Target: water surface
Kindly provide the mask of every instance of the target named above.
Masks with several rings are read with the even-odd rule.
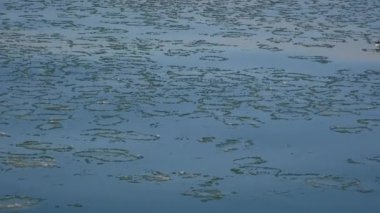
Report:
[[[325,0],[321,1],[273,0],[208,0],[170,1],[98,0],[27,0],[13,1],[3,0],[0,6],[0,211],[9,212],[197,212],[379,212],[380,166],[379,126],[380,122],[380,52],[373,46],[380,34],[380,2],[375,0]]]

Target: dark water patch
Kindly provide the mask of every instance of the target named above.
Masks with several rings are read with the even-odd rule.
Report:
[[[284,50],[278,47],[274,46],[272,46],[267,44],[261,43],[257,44],[257,45],[260,49],[267,50],[273,52],[277,52],[282,51]]]
[[[67,204],[68,207],[81,208],[83,207],[83,205],[79,203],[74,203],[72,204]]]
[[[281,172],[281,170],[277,168],[268,167],[258,166],[239,166],[241,167],[230,169],[235,173],[240,174],[247,174],[255,176],[260,175],[265,175],[276,176],[280,174]]]
[[[286,172],[282,172],[277,176],[280,178],[285,180],[294,181],[303,181],[308,178],[312,178],[320,176],[320,174],[316,173],[298,173]]]
[[[56,103],[44,102],[40,102],[42,103],[37,103],[33,104],[34,107],[40,110],[43,110],[57,112],[69,112],[74,111],[74,108],[70,105]],[[49,97],[45,97],[45,100],[49,100],[51,101],[55,99],[60,99],[61,97],[60,95],[55,98],[54,96]]]
[[[314,62],[317,62],[323,64],[329,63],[332,61],[328,60],[328,57],[322,56],[289,56],[289,58],[294,59],[306,60],[310,60]]]
[[[118,124],[120,124],[127,121],[128,120],[119,115],[95,115],[94,122],[96,125],[101,126],[114,126]]]
[[[144,174],[134,175],[130,175],[118,176],[118,180],[133,184],[150,182],[153,183],[162,183],[169,184],[173,182],[175,183],[177,182],[182,184],[194,184],[194,182],[198,182],[197,187],[192,187],[181,194],[185,196],[188,196],[200,199],[203,202],[214,200],[219,200],[223,198],[226,194],[220,190],[215,188],[215,187],[219,186],[220,181],[224,180],[224,178],[202,174],[202,173],[181,171],[177,172],[167,173],[159,171],[151,171]]]
[[[218,56],[203,56],[199,58],[201,59],[199,60],[210,61],[214,61],[212,62],[217,61],[219,62],[228,60],[229,59],[224,57]]]
[[[342,133],[353,133],[355,134],[360,133],[364,131],[370,131],[371,129],[365,126],[345,126],[347,127],[341,126],[331,126],[330,129],[331,130],[335,132]]]
[[[238,38],[251,37],[256,34],[251,32],[235,31],[227,31],[225,32],[221,32],[210,35],[213,37],[217,36],[215,37],[218,37],[231,38]]]
[[[42,130],[45,128],[54,127],[61,128],[63,127],[62,122],[66,120],[69,120],[74,116],[70,113],[65,113],[47,112],[37,112],[39,113],[34,113],[33,115],[26,118],[24,118],[24,120],[31,121],[37,121],[41,124],[39,124],[35,127],[38,129]],[[37,126],[41,125],[39,129]]]
[[[204,137],[203,137],[199,139],[198,138],[198,142],[203,143],[211,143],[215,141],[213,140],[217,139],[213,136],[206,136]]]
[[[236,164],[240,166],[247,166],[263,164],[267,162],[267,161],[258,156],[252,156],[248,157],[238,158],[233,160],[234,164]]]
[[[189,50],[181,49],[169,49],[168,51],[164,53],[165,55],[170,56],[179,56],[184,57],[189,56],[197,52]]]
[[[249,156],[251,157],[246,157],[234,159],[233,162],[235,165],[235,167],[230,169],[230,171],[234,173],[239,175],[246,174],[255,176],[258,175],[265,175],[278,176],[282,172],[281,169],[264,166],[260,164],[265,164],[267,161],[258,156]]]
[[[368,52],[376,54],[380,54],[380,49],[376,48],[371,49],[363,48],[362,51],[367,52]]]
[[[363,164],[361,162],[354,160],[350,158],[349,157],[346,161],[347,163],[352,164]]]
[[[85,109],[89,110],[90,111],[120,111],[120,109],[118,105],[110,102],[106,100],[99,100],[99,101],[85,105]]]
[[[143,156],[130,153],[129,150],[124,149],[104,148],[97,148],[95,149],[90,149],[82,151],[76,152],[75,151],[74,156],[91,160],[96,160],[102,162],[126,162],[138,160],[143,158]]]
[[[151,134],[139,132],[133,131],[126,131],[126,138],[128,139],[140,141],[155,141],[160,139],[160,135],[158,134]]]
[[[368,157],[367,159],[371,161],[380,163],[380,155],[376,156]]]
[[[252,140],[234,139],[226,139],[225,141],[217,143],[216,146],[216,147],[221,149],[225,152],[235,151],[239,150],[243,150],[248,149],[254,145],[254,143]]]
[[[279,44],[282,43],[288,43],[292,41],[292,39],[287,37],[278,37],[280,38],[274,37],[270,37],[272,38],[268,38],[267,40],[273,43]]]
[[[375,180],[376,183],[379,184],[380,184],[380,177],[376,177]]]
[[[19,119],[24,119],[30,117],[34,112],[34,110],[32,109],[21,109],[23,108],[17,109],[13,108],[3,112],[2,115],[4,116],[8,116],[13,117]]]
[[[289,39],[290,36],[290,38],[296,34],[300,34],[298,33],[297,33],[289,29],[285,28],[275,28],[271,33],[276,36],[282,36],[279,38],[288,38],[287,42],[288,41],[289,43],[291,39]]]
[[[212,187],[217,186],[219,185],[219,181],[224,180],[224,178],[219,177],[215,176],[213,177],[212,177],[205,181],[199,184],[197,184],[201,187]]]
[[[185,44],[184,46],[187,47],[220,47],[233,46],[235,45],[231,45],[222,43],[211,42],[206,40],[195,40]]]
[[[125,142],[126,140],[124,132],[116,129],[102,128],[97,128],[93,129],[89,129],[84,131],[85,132],[81,134],[84,136],[89,136],[91,141],[95,141],[101,139],[106,139],[110,141],[111,142]]]
[[[369,188],[363,184],[361,180],[353,178],[348,178],[339,176],[329,175],[325,175],[317,173],[291,173],[281,172],[277,177],[290,181],[302,182],[314,188],[319,188],[323,190],[327,190],[332,189],[339,190],[343,191],[350,190],[356,191],[360,193],[370,193],[374,191],[372,188]]]
[[[50,120],[46,123],[40,124],[36,126],[37,129],[45,131],[46,130],[52,130],[56,129],[63,128],[63,126],[60,121],[54,120]]]
[[[360,118],[362,119],[358,119],[357,122],[359,125],[363,125],[369,128],[374,127],[378,127],[380,124],[380,119],[376,119]]]
[[[267,68],[253,68],[241,70],[226,70],[214,67],[206,68],[179,66],[169,66],[166,74],[162,73],[144,72],[134,69],[128,74],[114,73],[111,77],[107,77],[107,82],[115,83],[119,86],[100,85],[98,80],[94,83],[88,83],[93,80],[81,78],[80,82],[87,82],[88,85],[70,85],[67,89],[72,90],[64,96],[54,91],[51,97],[62,97],[67,100],[69,104],[55,103],[50,103],[43,101],[24,103],[25,107],[18,109],[8,102],[4,102],[2,115],[11,118],[15,117],[26,120],[35,120],[41,118],[42,114],[47,118],[45,124],[39,124],[42,129],[53,129],[58,126],[51,123],[48,117],[57,112],[61,113],[56,119],[70,119],[73,113],[82,106],[87,110],[95,114],[102,112],[109,114],[122,111],[136,111],[145,117],[166,117],[170,116],[193,117],[201,116],[212,117],[229,126],[242,126],[247,125],[258,128],[264,125],[263,118],[255,115],[263,112],[265,116],[269,116],[274,120],[297,120],[301,119],[310,120],[314,116],[340,116],[348,114],[358,115],[379,108],[375,98],[377,89],[378,72],[374,70],[368,70],[358,73],[349,70],[343,71],[339,70],[328,76],[321,76],[302,73],[289,72],[281,69]],[[95,122],[100,124],[103,119],[105,126],[119,123],[122,119],[115,117],[107,119],[96,116]],[[376,125],[376,119],[371,119],[365,122],[359,117],[362,127],[373,129]],[[11,97],[2,96],[8,100],[17,100]],[[94,71],[90,75],[100,75]],[[159,72],[163,68],[158,67]],[[24,99],[20,99],[21,104]]]
[[[108,91],[113,87],[106,86],[96,85],[93,85],[89,86],[78,86],[72,87],[72,91],[75,92],[76,92],[86,97],[87,96],[97,95],[102,92]]]
[[[292,44],[295,44],[293,45],[300,46],[308,48],[333,48],[335,45],[323,43],[308,43],[300,42],[296,42]]]
[[[223,118],[223,122],[225,125],[232,126],[237,126],[248,125],[252,127],[257,128],[261,126],[264,122],[255,117],[245,116],[238,116],[231,113]]]

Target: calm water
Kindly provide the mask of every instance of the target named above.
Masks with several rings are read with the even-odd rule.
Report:
[[[376,0],[229,0],[147,0],[1,0],[0,5],[0,212],[11,212],[240,212],[380,212],[380,53],[373,43],[380,38],[380,1]]]

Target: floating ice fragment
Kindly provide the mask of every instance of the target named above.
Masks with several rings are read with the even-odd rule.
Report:
[[[349,157],[346,161],[347,163],[352,164],[362,164],[362,163],[354,160],[350,158]]]
[[[174,172],[174,174],[176,174],[180,177],[185,179],[189,179],[196,178],[202,176],[202,174],[200,173],[191,173],[183,171],[178,171],[180,172]]]
[[[130,183],[140,183],[145,181],[148,182],[165,182],[171,180],[170,174],[169,176],[168,174],[158,171],[154,171],[150,173],[142,175],[133,175],[121,176],[120,175],[119,180],[126,181]]]
[[[225,197],[225,194],[221,191],[219,189],[209,188],[190,188],[190,189],[182,193],[182,195],[187,196],[188,196],[200,199],[202,202],[206,202],[215,200],[219,200]]]
[[[32,207],[39,204],[39,203],[43,201],[43,199],[30,197],[28,196],[9,195],[5,195],[5,196],[0,197],[0,210],[4,210],[15,211],[26,208]]]
[[[219,185],[219,181],[224,179],[220,177],[215,177],[217,176],[213,177],[210,179],[200,184],[199,185],[199,186],[204,187],[211,187],[215,185]]]
[[[51,130],[61,128],[64,126],[58,121],[54,120],[51,120],[46,123],[40,124],[36,126],[37,129],[42,130]]]
[[[368,157],[367,159],[371,161],[378,162],[380,163],[380,155],[376,156]]]
[[[128,150],[124,149],[104,148],[98,148],[96,149],[91,149],[83,151],[76,152],[75,151],[74,156],[85,158],[89,158],[97,160],[104,162],[122,162],[133,161],[138,160],[143,158],[143,156],[139,155],[131,154]]]
[[[203,56],[199,58],[201,59],[199,60],[212,61],[225,61],[229,59],[224,57],[218,56]]]
[[[67,206],[72,207],[79,208],[83,207],[83,205],[79,203],[75,203],[71,204],[67,204]]]
[[[10,135],[5,132],[0,132],[0,138],[3,137],[12,137]]]
[[[307,184],[311,185],[312,187],[319,188],[323,187],[339,189],[344,190],[352,188],[358,188],[360,185],[360,181],[355,179],[351,180],[348,180],[341,177],[328,175],[329,176],[324,176],[318,177],[308,178],[305,180]]]
[[[53,143],[48,142],[32,141],[25,141],[15,146],[20,147],[27,149],[33,150],[48,151],[65,152],[69,152],[73,150],[74,149],[72,146],[68,145],[69,146],[63,145],[57,145]]]
[[[350,126],[346,127],[340,126],[332,126],[331,125],[330,130],[340,133],[347,133],[356,134],[360,133],[364,131],[370,131],[371,129],[369,127],[365,126]]]
[[[56,162],[54,158],[49,156],[44,156],[29,154],[23,154],[5,153],[1,153],[0,160],[2,160],[2,163],[16,168],[50,168],[57,167]]]
[[[241,166],[243,166],[256,165],[266,163],[267,161],[262,159],[261,157],[257,156],[253,156],[251,157],[246,157],[235,159],[234,158],[233,162]]]
[[[198,139],[198,142],[203,143],[208,143],[213,142],[216,138],[213,136],[206,136],[204,137],[200,138],[202,139]]]

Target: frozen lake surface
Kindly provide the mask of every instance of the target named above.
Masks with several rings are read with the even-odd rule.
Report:
[[[1,0],[0,5],[0,212],[28,212],[33,213],[58,212],[227,212],[380,212],[380,51],[375,49],[375,41],[380,40],[380,1],[375,0],[155,0]]]

